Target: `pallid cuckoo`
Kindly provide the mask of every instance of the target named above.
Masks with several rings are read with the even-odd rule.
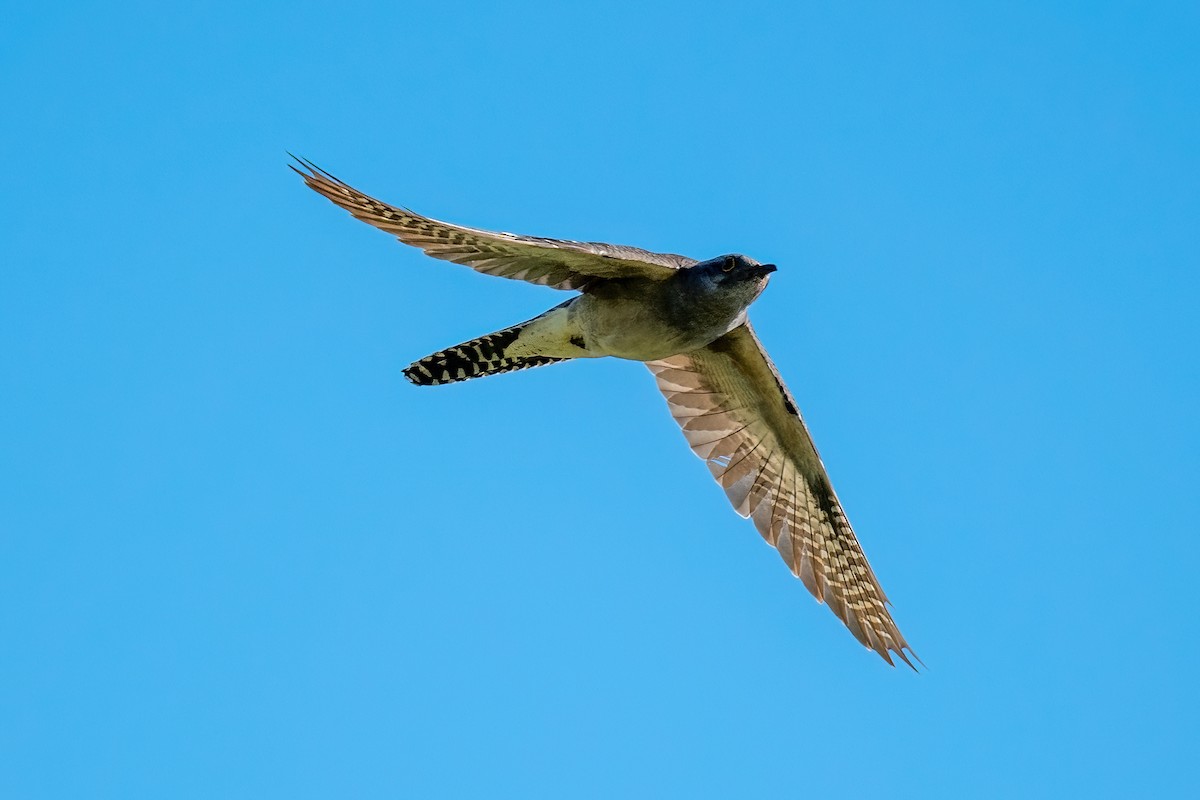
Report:
[[[625,246],[490,232],[433,220],[365,195],[307,161],[298,159],[305,184],[358,218],[437,258],[468,266],[483,273],[581,293],[533,319],[443,350],[413,363],[403,373],[414,385],[437,385],[579,358],[610,356],[645,362],[693,451],[702,458],[740,516],[748,517],[818,601],[826,603],[857,639],[891,664],[893,654],[911,666],[914,655],[887,609],[888,602],[845,515],[794,400],[748,322],[747,311],[776,268],[741,255],[726,255],[704,261]]]

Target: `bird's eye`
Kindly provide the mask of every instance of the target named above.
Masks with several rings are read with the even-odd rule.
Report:
[[[736,265],[736,260],[732,257],[728,257],[725,261],[722,267],[722,271],[727,273],[733,271]]]

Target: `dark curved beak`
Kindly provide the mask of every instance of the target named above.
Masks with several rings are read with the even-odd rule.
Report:
[[[776,265],[772,264],[760,264],[757,268],[760,277],[764,277],[778,270]]]

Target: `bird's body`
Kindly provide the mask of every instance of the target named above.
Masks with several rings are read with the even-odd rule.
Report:
[[[603,286],[585,293],[572,303],[572,310],[588,354],[642,361],[649,361],[706,344],[724,331],[689,325],[684,321],[662,313],[669,295],[662,283],[639,281],[631,286]]]
[[[746,308],[762,290],[774,265],[761,265],[743,256],[732,255],[677,272],[661,282],[642,279],[602,281],[584,288],[582,294],[526,322],[443,350],[413,364],[405,374],[418,385],[442,384],[574,358],[613,357],[647,363],[704,347],[744,323]]]
[[[444,384],[574,359],[609,356],[647,363],[690,445],[724,489],[738,514],[748,517],[817,599],[828,604],[858,639],[892,664],[891,653],[908,663],[912,652],[886,609],[887,601],[845,516],[794,401],[747,322],[746,309],[762,292],[775,268],[738,254],[702,261],[623,246],[497,233],[439,222],[381,202],[346,185],[305,161],[306,172],[298,170],[308,185],[359,218],[438,258],[465,264],[481,272],[582,292],[577,296],[528,321],[431,354],[407,367],[404,376],[417,385]]]
[[[762,292],[773,266],[765,267],[743,256],[732,255],[683,270],[662,281],[609,282],[588,290],[575,301],[577,318],[589,350],[592,354],[648,362],[703,347],[743,323],[748,305]],[[719,282],[714,275],[724,276],[723,267],[731,261],[737,280]]]

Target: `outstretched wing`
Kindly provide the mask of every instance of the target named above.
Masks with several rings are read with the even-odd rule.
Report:
[[[747,322],[699,350],[647,363],[694,452],[704,460],[740,515],[751,517],[762,535],[819,601],[826,603],[856,637],[892,664],[891,652],[911,666],[911,650],[888,611],[886,596],[868,563],[837,498],[808,431],[787,388]]]
[[[308,186],[348,211],[355,217],[397,237],[401,242],[420,248],[428,255],[468,266],[482,273],[544,285],[559,289],[579,289],[598,279],[637,278],[665,281],[677,270],[697,263],[694,259],[672,254],[661,254],[627,246],[536,237],[476,229],[437,221],[379,201],[353,188],[307,161],[297,158],[302,170],[290,165],[304,180]]]

